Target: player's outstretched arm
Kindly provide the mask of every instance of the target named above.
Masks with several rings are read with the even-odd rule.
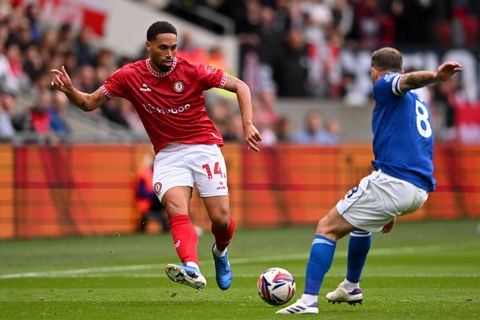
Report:
[[[463,68],[461,64],[457,62],[446,62],[439,66],[436,72],[430,71],[416,71],[404,74],[401,78],[400,83],[400,90],[404,92],[421,87],[450,79],[455,73],[462,71]]]
[[[96,109],[105,103],[107,99],[102,93],[99,88],[94,92],[90,94],[82,92],[76,89],[73,85],[69,75],[63,65],[60,70],[56,69],[52,69],[51,72],[53,77],[51,81],[51,85],[60,91],[64,93],[72,103],[76,105],[80,108],[85,111],[92,111]]]
[[[227,75],[227,80],[225,84],[224,89],[236,93],[239,106],[242,117],[243,128],[244,134],[244,140],[248,147],[252,150],[258,152],[259,148],[258,146],[261,139],[258,129],[254,125],[252,119],[253,115],[251,99],[251,95],[249,87],[241,80],[235,77]]]

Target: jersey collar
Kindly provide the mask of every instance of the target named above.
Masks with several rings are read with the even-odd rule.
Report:
[[[177,62],[177,58],[174,58],[173,61],[171,68],[167,71],[163,72],[158,72],[153,69],[151,65],[151,59],[149,58],[145,60],[146,66],[149,71],[153,76],[158,77],[164,77],[168,75],[173,71],[176,66]]]

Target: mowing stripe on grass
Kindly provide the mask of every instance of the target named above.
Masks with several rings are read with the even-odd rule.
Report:
[[[119,266],[103,267],[97,267],[55,271],[33,272],[0,275],[0,280],[5,279],[28,278],[68,277],[87,276],[90,274],[107,273],[111,273],[125,271],[135,271],[157,269],[163,268],[164,264],[146,264],[142,265]],[[372,256],[394,255],[405,254],[411,254],[421,252],[438,252],[444,250],[446,246],[434,245],[430,245],[428,246],[415,246],[391,248],[384,248],[372,250],[370,254]],[[309,254],[303,254],[281,255],[250,258],[236,258],[230,259],[232,264],[247,264],[261,262],[290,261],[307,260]],[[336,254],[337,257],[345,257],[348,253],[345,251],[338,251]],[[205,263],[208,261],[201,261],[201,263]]]

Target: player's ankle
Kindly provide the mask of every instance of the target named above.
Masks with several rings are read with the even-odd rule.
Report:
[[[351,291],[357,288],[360,288],[359,283],[360,282],[352,282],[346,279],[345,278],[341,285],[342,287],[348,291]]]
[[[301,297],[300,299],[305,305],[310,306],[314,304],[317,305],[318,303],[318,295],[305,294],[304,292]]]
[[[199,267],[197,263],[193,262],[185,262],[186,267],[187,266],[197,268],[195,269],[199,270]]]

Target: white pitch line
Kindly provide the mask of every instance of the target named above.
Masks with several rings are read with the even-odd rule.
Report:
[[[28,278],[68,277],[88,276],[89,274],[108,273],[126,271],[134,271],[143,270],[162,269],[165,264],[146,264],[142,265],[119,266],[105,267],[97,267],[76,269],[52,271],[6,274],[0,275],[0,280],[5,279]],[[443,246],[437,245],[433,245],[429,246],[417,246],[390,248],[386,248],[374,249],[370,252],[369,256],[380,256],[406,254],[421,252],[437,252],[442,250]],[[233,264],[247,264],[263,262],[271,262],[289,260],[289,261],[308,260],[308,254],[304,254],[280,255],[274,256],[250,258],[234,258],[229,260]],[[347,251],[339,251],[334,255],[337,257],[347,257]],[[201,261],[201,263],[205,263],[208,261]]]

